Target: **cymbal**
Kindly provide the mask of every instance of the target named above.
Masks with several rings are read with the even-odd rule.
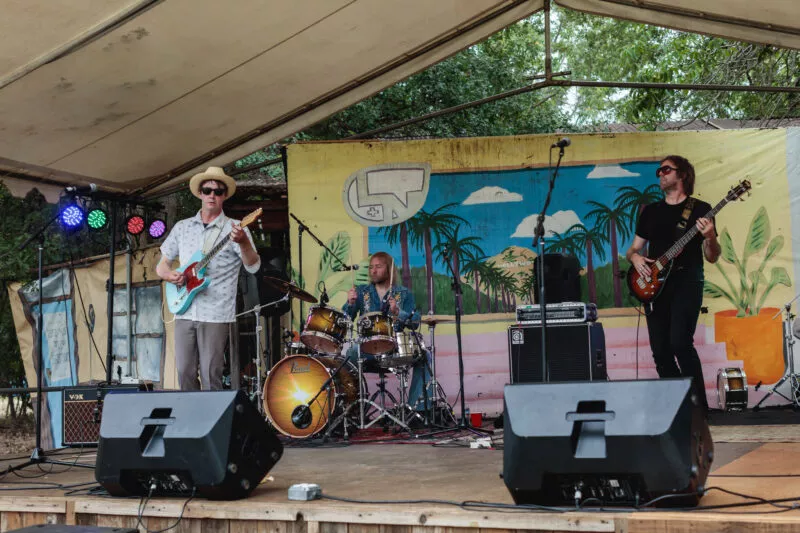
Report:
[[[421,323],[430,326],[434,326],[440,323],[448,323],[456,321],[454,318],[450,318],[439,315],[423,315],[420,320]]]
[[[262,279],[281,292],[289,293],[290,297],[296,298],[309,303],[317,303],[318,301],[314,296],[295,285],[286,281],[268,276],[263,276]]]

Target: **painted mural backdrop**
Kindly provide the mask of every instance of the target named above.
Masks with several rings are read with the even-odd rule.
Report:
[[[369,254],[383,249],[395,257],[403,285],[411,288],[420,312],[453,316],[455,304],[450,272],[457,271],[463,284],[465,395],[473,411],[496,412],[502,405],[502,385],[508,382],[508,329],[516,306],[532,302],[536,286],[533,270],[536,251],[532,241],[537,217],[546,199],[549,177],[547,159],[550,136],[398,142],[370,142],[296,145],[289,149],[290,209],[315,231],[345,263],[365,262]],[[654,172],[662,156],[672,153],[685,155],[694,163],[698,175],[696,196],[714,206],[743,178],[753,182],[752,196],[725,207],[716,220],[723,254],[716,265],[706,264],[705,301],[695,340],[703,365],[710,404],[716,404],[716,379],[719,368],[744,367],[751,385],[763,384],[749,395],[753,404],[785,373],[781,316],[775,316],[795,294],[791,197],[794,192],[791,177],[796,175],[797,136],[793,129],[576,136],[559,172],[545,221],[545,251],[575,255],[581,264],[582,301],[597,303],[605,332],[610,379],[656,377],[644,323],[622,277],[629,266],[624,256],[632,241],[641,207],[662,197]],[[330,255],[304,243],[304,276],[306,286],[318,291],[322,279],[334,305],[342,305],[345,293],[354,283],[366,283],[366,271],[338,272]],[[451,399],[457,394],[456,352],[452,326],[439,326],[436,331],[437,373]],[[768,403],[786,402],[775,394]]]

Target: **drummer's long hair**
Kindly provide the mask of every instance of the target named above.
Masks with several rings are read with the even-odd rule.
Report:
[[[373,254],[370,259],[377,258],[381,260],[387,267],[387,269],[394,265],[394,271],[392,275],[392,282],[393,286],[397,286],[401,285],[398,270],[396,264],[397,263],[393,261],[393,257],[386,252],[380,251]]]

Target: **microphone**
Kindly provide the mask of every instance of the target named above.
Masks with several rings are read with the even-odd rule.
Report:
[[[308,405],[303,404],[298,406],[293,409],[291,416],[291,420],[294,426],[300,429],[304,429],[310,426],[312,419],[312,415],[310,409]]]
[[[320,302],[322,306],[325,306],[329,301],[329,297],[326,290],[326,286],[323,280],[319,283],[322,284],[322,291],[320,297]]]
[[[96,184],[92,183],[84,186],[69,186],[65,187],[64,191],[70,194],[78,195],[95,193],[98,189]]]
[[[571,145],[571,141],[569,137],[565,137],[563,138],[557,142],[551,145],[551,148],[564,148]]]

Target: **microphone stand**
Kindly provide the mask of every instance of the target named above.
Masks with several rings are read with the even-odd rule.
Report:
[[[539,302],[541,313],[541,339],[542,369],[541,378],[543,383],[549,381],[546,335],[547,319],[544,274],[544,236],[545,232],[544,227],[545,214],[549,206],[556,179],[564,153],[565,145],[559,145],[559,155],[555,169],[550,175],[548,192],[546,198],[543,208],[537,219],[537,223],[534,234],[534,240],[533,245],[537,249],[538,259],[538,270],[537,274],[539,285]]]
[[[461,307],[462,295],[461,284],[459,274],[452,265],[451,256],[448,255],[445,262],[452,275],[452,282],[451,287],[454,293],[455,309],[455,327],[457,342],[457,348],[459,375],[459,388],[461,415],[456,429],[467,430],[479,435],[490,434],[493,432],[472,427],[466,417],[464,381],[464,372],[461,327],[461,317],[462,311]]]
[[[291,212],[288,214],[297,222],[298,226],[298,283],[299,287],[303,289],[303,251],[302,242],[303,232],[307,232],[310,237],[321,247],[327,251],[344,269],[349,270],[353,267],[348,266],[321,241],[310,229],[307,225],[306,225]],[[303,316],[303,302],[301,299],[300,304],[300,321],[302,324]]]
[[[44,370],[43,350],[44,330],[43,293],[43,253],[45,242],[45,231],[59,216],[58,211],[55,215],[18,247],[18,250],[22,250],[35,240],[38,240],[38,293],[37,340],[36,353],[37,361],[36,410],[35,447],[29,460],[19,465],[13,465],[6,469],[5,473],[21,470],[32,465],[50,464],[88,468],[94,469],[94,465],[87,465],[75,462],[67,462],[54,460],[47,457],[41,447],[42,427],[42,404],[44,392],[43,382]]]

